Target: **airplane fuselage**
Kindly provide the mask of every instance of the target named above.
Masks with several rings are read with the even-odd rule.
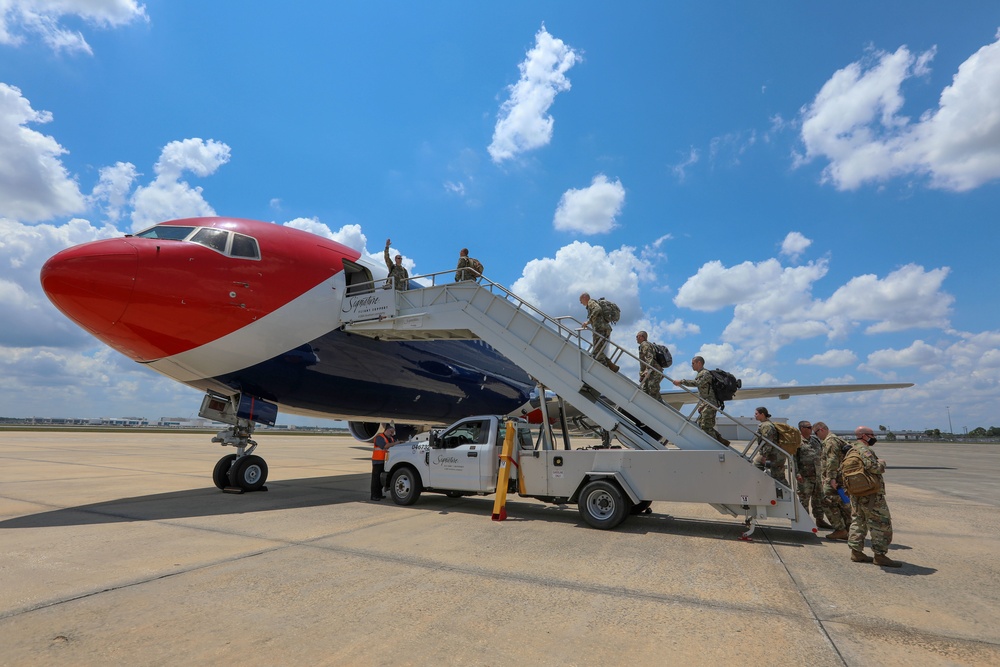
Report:
[[[56,253],[43,267],[40,280],[49,298],[65,315],[105,343],[139,363],[194,388],[231,394],[244,392],[276,403],[283,412],[335,419],[443,424],[477,413],[510,413],[526,403],[533,385],[527,374],[480,341],[383,342],[341,332],[340,314],[355,296],[380,288],[386,267],[335,241],[276,224],[229,218],[199,218],[166,222],[133,236],[92,242]]]

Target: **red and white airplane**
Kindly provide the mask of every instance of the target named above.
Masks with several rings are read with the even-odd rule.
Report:
[[[230,436],[214,439],[237,447],[237,453],[221,458],[213,475],[216,486],[254,490],[265,482],[268,468],[261,457],[250,455],[257,444],[250,440],[254,421],[273,424],[275,411],[347,421],[352,436],[365,442],[374,438],[382,422],[396,421],[398,437],[475,414],[515,414],[540,419],[537,403],[530,400],[535,386],[529,375],[483,342],[457,340],[388,342],[343,332],[341,316],[388,274],[386,266],[334,241],[278,224],[231,218],[196,218],[164,222],[134,235],[91,242],[61,251],[47,261],[41,271],[41,283],[48,297],[59,310],[98,339],[137,362],[186,385],[207,392],[203,408],[233,425]],[[743,389],[740,398],[906,387],[910,384]],[[664,393],[664,399],[675,406],[695,401],[691,392]]]

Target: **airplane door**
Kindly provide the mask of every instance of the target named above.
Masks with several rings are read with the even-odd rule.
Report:
[[[429,451],[428,487],[462,491],[484,491],[481,470],[489,466],[488,457],[491,451],[487,446],[490,420],[475,419],[461,422],[436,438],[436,446]]]

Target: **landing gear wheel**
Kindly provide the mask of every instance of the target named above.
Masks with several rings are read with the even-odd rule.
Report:
[[[585,486],[579,496],[578,505],[579,512],[586,523],[595,528],[607,530],[615,527],[621,523],[629,514],[631,503],[616,484],[603,480],[595,480]]]
[[[269,468],[263,458],[255,455],[250,455],[244,457],[236,462],[230,472],[232,486],[236,486],[248,492],[260,490],[266,481]]]
[[[641,501],[631,507],[630,514],[633,515],[638,515],[647,514],[651,513],[650,506],[651,508],[651,501]]]
[[[237,454],[227,454],[220,459],[215,466],[212,476],[215,486],[220,489],[224,489],[230,485],[230,478],[229,474],[233,463],[237,458]]]
[[[393,501],[399,505],[411,505],[415,503],[419,497],[422,491],[420,482],[416,472],[412,468],[406,467],[400,467],[392,475],[389,491]]]

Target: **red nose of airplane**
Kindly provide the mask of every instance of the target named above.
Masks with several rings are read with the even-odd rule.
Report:
[[[96,335],[107,333],[122,316],[129,303],[134,288],[137,271],[137,250],[125,239],[109,239],[84,244],[61,251],[48,260],[42,268],[40,275],[41,284],[47,296],[58,309],[79,325]]]

